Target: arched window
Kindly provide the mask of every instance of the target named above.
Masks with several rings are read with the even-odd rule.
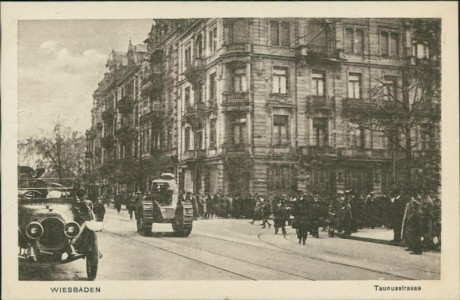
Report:
[[[202,36],[200,33],[196,39],[195,46],[195,50],[196,56],[197,58],[201,58],[203,54]]]

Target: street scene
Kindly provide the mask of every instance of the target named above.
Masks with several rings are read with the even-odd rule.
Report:
[[[19,280],[43,281],[102,280],[439,280],[441,271],[441,92],[441,19],[313,18],[203,18],[197,19],[20,21],[19,26],[19,131],[18,155],[19,225],[18,238]]]
[[[375,230],[367,235],[369,241],[336,238],[330,238],[326,231],[319,230],[319,239],[308,237],[306,247],[298,244],[295,230],[288,226],[286,235],[274,235],[274,227],[262,229],[257,221],[252,227],[248,220],[236,219],[205,219],[194,222],[193,233],[186,239],[174,237],[171,227],[165,224],[155,225],[151,235],[144,237],[136,233],[136,222],[129,219],[129,212],[123,209],[119,215],[114,207],[109,207],[104,220],[104,229],[99,235],[100,248],[103,253],[97,280],[298,280],[431,280],[440,278],[440,252],[429,252],[420,257],[408,255],[404,248],[381,243],[389,230]],[[77,261],[69,264],[50,267],[46,269],[22,265],[20,280],[86,280],[84,261]]]

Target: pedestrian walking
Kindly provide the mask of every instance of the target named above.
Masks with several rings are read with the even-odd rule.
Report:
[[[122,199],[120,194],[117,193],[115,196],[115,207],[118,213],[119,214],[121,210],[122,203]]]
[[[289,217],[285,202],[281,199],[279,199],[279,200],[273,209],[274,215],[274,220],[275,234],[278,234],[280,227],[284,236],[286,233],[285,225],[287,220]]]
[[[136,209],[136,198],[138,197],[137,193],[133,193],[133,194],[129,199],[127,205],[128,212],[130,217],[130,220],[133,220],[133,216]]]
[[[319,232],[321,213],[321,208],[319,200],[317,193],[316,195],[311,195],[310,198],[310,204],[309,202],[310,210],[309,208],[310,214],[310,221],[311,227],[310,231],[312,236],[316,238],[319,238]]]
[[[309,224],[308,221],[308,207],[307,202],[304,198],[303,193],[299,192],[299,197],[295,203],[293,209],[294,219],[293,228],[295,227],[299,244],[305,245],[308,235]]]
[[[271,212],[271,207],[269,202],[268,199],[265,201],[263,201],[262,212],[262,216],[263,220],[262,225],[261,223],[262,228],[266,228],[266,225],[268,225],[270,229],[271,225],[268,220],[270,216]],[[264,199],[263,197],[262,199]]]
[[[263,203],[264,199],[260,197],[257,196],[257,198],[256,202],[254,206],[253,215],[252,221],[249,223],[254,224],[255,220],[260,220],[262,219],[262,215]]]
[[[346,199],[344,204],[343,205],[342,209],[343,225],[345,235],[351,235],[352,231],[352,217],[353,219],[352,212],[352,208],[350,202],[350,198]]]
[[[96,221],[101,222],[103,222],[106,211],[102,197],[99,197],[93,207],[93,211],[95,215]]]

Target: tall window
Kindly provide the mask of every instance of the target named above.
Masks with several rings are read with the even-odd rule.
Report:
[[[237,92],[246,92],[247,90],[247,86],[246,69],[242,68],[234,70],[233,75],[233,79],[234,91]]]
[[[217,119],[211,119],[210,122],[210,148],[215,148],[216,146],[216,139],[217,129],[216,127]]]
[[[353,123],[349,123],[348,128],[348,144],[350,148],[362,148],[364,144],[364,136],[362,128],[357,124]]]
[[[273,122],[273,145],[278,146],[287,146],[289,143],[289,131],[288,126],[289,128],[288,116],[286,115],[274,115]]]
[[[362,55],[364,50],[364,30],[355,28],[346,28],[345,31],[345,51],[346,53],[353,54]]]
[[[382,31],[380,33],[380,53],[382,56],[397,57],[399,56],[399,34],[394,32]]]
[[[217,93],[217,86],[216,77],[216,73],[212,73],[210,76],[210,90],[209,92],[210,96],[210,100],[216,99]]]
[[[190,91],[190,87],[186,87],[188,88],[185,88],[185,107],[187,111],[191,106]]]
[[[202,128],[197,128],[197,130],[195,132],[195,140],[194,138],[195,145],[194,149],[197,150],[201,150],[202,148],[203,143],[202,142],[202,135],[203,133]]]
[[[161,131],[159,130],[153,130],[152,135],[152,150],[160,150],[161,148]]]
[[[412,55],[418,59],[429,58],[429,46],[423,43],[414,42],[414,44],[412,46]]]
[[[286,94],[288,89],[287,74],[287,69],[285,68],[274,68],[273,70],[272,85],[272,93],[279,94]]]
[[[313,121],[314,141],[314,145],[320,147],[329,145],[328,144],[328,120],[325,118],[314,118]]]
[[[248,42],[249,37],[248,30],[248,25],[245,19],[237,19],[231,23],[231,28],[230,32],[231,36],[230,37],[230,41],[235,44],[241,43],[240,44]]]
[[[357,99],[361,99],[361,74],[354,73],[350,73],[349,75],[348,86],[348,98]]]
[[[196,51],[195,50],[196,56],[197,58],[201,58],[202,56],[202,47],[203,49],[202,42],[202,36],[200,33],[197,38],[195,42],[196,43],[195,47]]]
[[[322,72],[315,71],[312,73],[311,86],[311,94],[315,96],[324,96],[325,94],[325,74]]]
[[[189,44],[185,50],[184,54],[185,68],[189,68],[191,66],[191,62],[192,56],[191,46]]]
[[[203,92],[204,88],[203,90],[204,84],[203,86],[202,82],[198,82],[195,88],[194,95],[195,93],[195,97],[194,99],[196,103],[198,103],[203,102],[204,98]]]
[[[297,191],[297,177],[296,173],[294,169],[287,165],[271,165],[268,169],[267,176],[268,180],[267,185],[268,185],[268,189],[273,190],[288,190]]]
[[[217,27],[215,27],[209,31],[209,47],[210,53],[214,53],[217,49]]]
[[[428,124],[421,124],[420,127],[420,146],[421,150],[429,150],[431,149],[431,145],[432,133],[433,129],[432,125]]]
[[[290,44],[290,24],[289,22],[279,21],[270,21],[270,41],[271,45],[278,46],[289,46]]]
[[[391,101],[396,101],[397,99],[397,80],[394,78],[389,77],[385,78],[383,89],[383,96],[384,100],[388,101],[393,100]]]
[[[186,127],[185,129],[184,138],[185,139],[184,144],[185,150],[190,150],[190,127]]]
[[[232,131],[232,137],[231,139],[233,144],[244,144],[246,139],[245,140],[246,132],[246,119],[243,117],[235,117],[232,121],[231,127]]]
[[[172,147],[172,132],[169,130],[167,133],[167,149],[171,149]]]

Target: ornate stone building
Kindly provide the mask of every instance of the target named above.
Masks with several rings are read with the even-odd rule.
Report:
[[[103,80],[94,95],[93,124],[92,133],[101,122],[96,111],[118,110],[118,115],[112,126],[122,126],[124,120],[134,124],[132,156],[140,162],[135,185],[145,191],[152,178],[165,171],[175,172],[181,189],[194,192],[227,193],[283,193],[300,189],[327,193],[350,188],[363,193],[371,191],[385,192],[406,182],[406,165],[414,175],[414,185],[425,186],[439,175],[438,165],[433,165],[432,175],[412,161],[439,159],[439,139],[440,96],[435,86],[427,87],[426,73],[434,75],[439,69],[439,24],[432,20],[426,22],[400,19],[310,19],[296,18],[268,19],[255,18],[251,19],[209,19],[155,20],[146,42],[147,51],[142,62],[135,64],[136,72],[124,71],[117,83],[117,90],[122,98],[123,84],[134,78],[134,84],[139,86],[139,95],[133,92],[132,119],[124,119],[123,113],[110,105],[119,103],[110,85]],[[103,125],[103,132],[112,132],[118,143],[117,153],[129,153],[122,145],[120,135]],[[102,162],[112,155],[110,150],[102,150]],[[112,99],[103,105],[97,99]],[[93,164],[97,163],[97,156],[93,155]]]

